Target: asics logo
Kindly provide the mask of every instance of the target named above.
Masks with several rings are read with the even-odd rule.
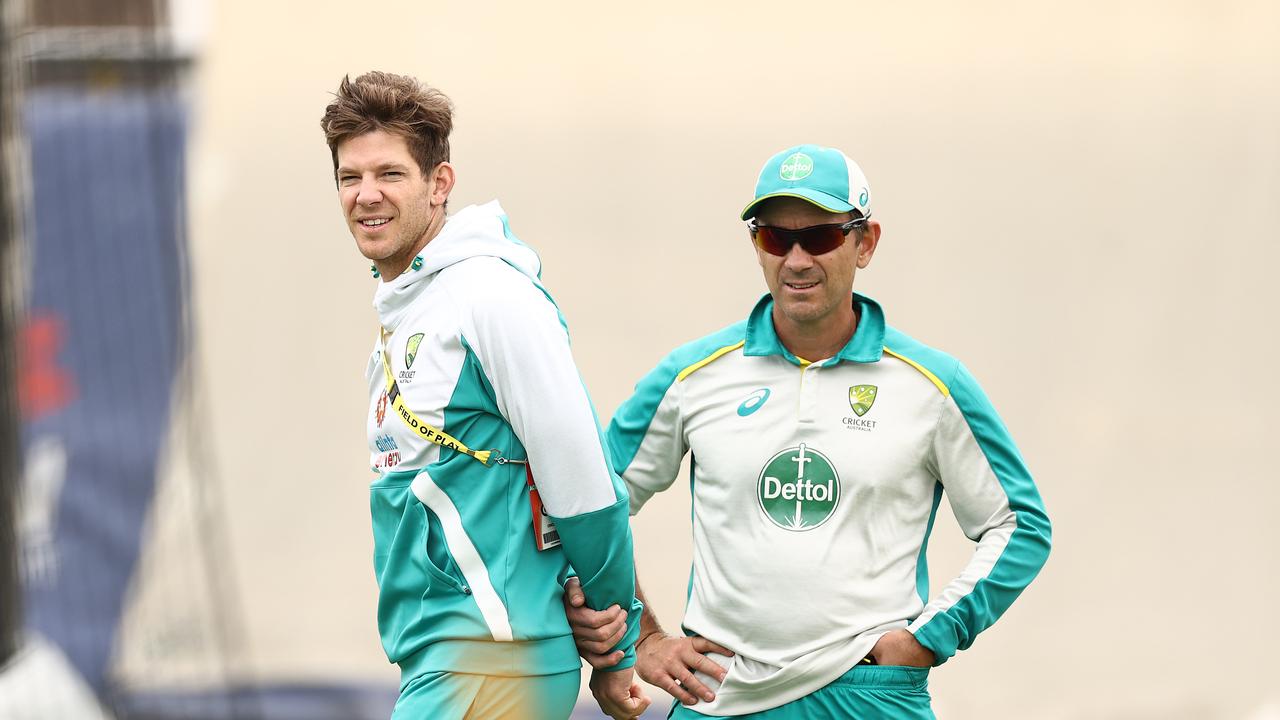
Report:
[[[772,392],[767,388],[762,388],[755,391],[745,400],[741,404],[737,409],[737,415],[744,417],[749,416],[757,410],[766,402]]]

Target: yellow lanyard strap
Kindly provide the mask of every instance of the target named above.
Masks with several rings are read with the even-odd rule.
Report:
[[[388,400],[402,420],[421,437],[440,446],[463,453],[488,466],[490,461],[492,450],[472,450],[455,437],[419,419],[413,411],[405,404],[391,370],[389,356],[386,349],[387,334],[384,330],[382,355]]]

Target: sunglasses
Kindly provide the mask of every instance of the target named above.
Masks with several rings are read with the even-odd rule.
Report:
[[[821,255],[832,251],[843,245],[849,232],[867,222],[867,218],[858,218],[843,224],[825,224],[796,229],[788,229],[770,226],[759,226],[753,221],[748,222],[748,228],[753,240],[758,247],[768,253],[777,256],[786,256],[796,243],[809,255]]]

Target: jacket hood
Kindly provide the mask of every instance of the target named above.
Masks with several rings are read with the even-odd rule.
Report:
[[[511,234],[507,217],[497,199],[484,204],[468,206],[447,219],[439,234],[428,243],[419,256],[423,262],[419,269],[408,268],[398,278],[380,280],[374,296],[374,305],[383,328],[393,331],[412,302],[432,281],[441,270],[469,258],[483,256],[499,258],[529,277],[535,284],[540,286],[540,261],[535,251]]]

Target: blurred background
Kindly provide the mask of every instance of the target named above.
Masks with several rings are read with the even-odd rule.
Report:
[[[228,0],[4,0],[0,41],[2,207],[0,248],[0,718],[385,719],[399,679],[378,646],[367,499],[363,369],[375,327],[372,280],[342,221],[318,118],[343,74],[380,69],[418,76],[455,100],[453,208],[499,197],[518,235],[541,252],[545,281],[568,319],[577,361],[603,419],[672,347],[743,318],[765,289],[738,214],[769,154],[804,141],[841,147],[867,172],[884,239],[856,289],[881,301],[891,324],[964,360],[985,387],[1027,457],[1055,525],[1054,551],[1043,573],[1000,622],[930,677],[939,718],[1280,719],[1278,475],[1272,466],[1280,357],[1275,270],[1280,260],[1280,5],[1264,0],[1036,3],[656,2],[624,7],[587,3],[275,3]],[[688,491],[682,480],[633,518],[641,580],[668,630],[679,626],[689,562]],[[944,509],[930,543],[930,575],[938,588],[964,566],[972,547]],[[651,688],[653,716],[665,717],[667,696]]]

